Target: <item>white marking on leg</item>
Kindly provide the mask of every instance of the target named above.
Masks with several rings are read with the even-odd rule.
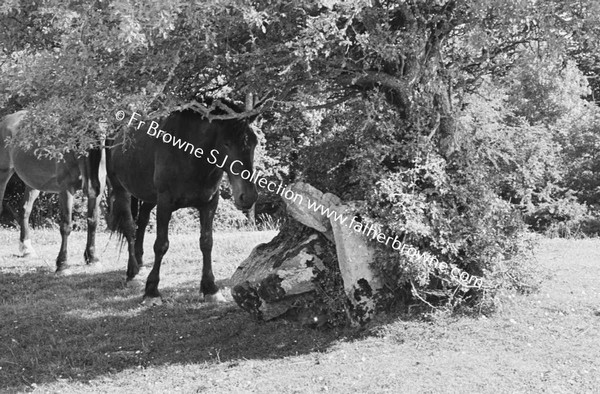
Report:
[[[31,241],[32,240],[28,239],[24,241],[19,243],[19,251],[23,257],[37,257],[37,254],[32,246]]]
[[[162,299],[159,297],[147,297],[143,299],[141,303],[142,306],[158,306],[162,305]]]
[[[217,293],[210,295],[206,295],[204,296],[205,302],[212,303],[219,303],[226,302],[226,301],[225,297],[221,294],[220,289]]]

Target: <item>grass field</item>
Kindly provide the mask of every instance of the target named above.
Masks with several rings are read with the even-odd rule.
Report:
[[[231,302],[217,306],[201,303],[198,292],[201,266],[197,235],[174,235],[162,269],[161,288],[166,302],[162,306],[140,307],[141,288],[125,287],[126,252],[119,255],[115,240],[101,233],[97,241],[104,265],[89,271],[82,263],[85,233],[73,233],[69,257],[75,266],[70,277],[57,277],[52,274],[59,241],[58,231],[36,230],[33,235],[39,258],[24,259],[17,257],[16,231],[0,230],[0,392],[25,391],[59,393],[103,392],[149,393],[178,392],[236,393],[397,392],[415,393],[476,392],[480,393],[531,392],[600,393],[600,240],[541,240],[537,253],[538,261],[551,272],[539,293],[527,296],[505,294],[499,311],[491,316],[478,318],[442,316],[426,319],[385,318],[361,330],[314,330],[283,321],[257,322]],[[221,286],[254,246],[275,236],[273,232],[215,233],[214,267]],[[147,261],[151,260],[154,235],[147,236]]]

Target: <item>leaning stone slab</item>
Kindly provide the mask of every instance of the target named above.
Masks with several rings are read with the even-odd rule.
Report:
[[[253,250],[248,258],[241,263],[230,279],[233,297],[238,305],[252,314],[264,320],[269,320],[282,315],[298,304],[299,297],[310,297],[314,294],[315,288],[313,281],[318,272],[326,269],[320,256],[323,250],[331,245],[321,234],[313,230],[305,229],[309,231],[298,232],[297,236],[283,231],[269,243],[259,245]]]
[[[287,209],[287,213],[293,218],[306,226],[314,229],[325,234],[327,238],[333,241],[333,236],[329,219],[326,214],[323,214],[327,208],[341,203],[340,198],[333,194],[329,193],[323,193],[309,184],[308,183],[298,182],[287,187],[293,194],[289,194],[290,198],[283,198]],[[309,203],[314,203],[316,208],[309,208]]]
[[[351,315],[356,322],[363,323],[371,319],[375,312],[377,304],[377,295],[383,287],[383,284],[371,267],[371,263],[375,260],[375,251],[368,243],[367,237],[349,227],[350,220],[354,217],[356,209],[348,205],[338,205],[331,208],[348,219],[343,224],[331,217],[331,223],[335,242],[338,261],[346,293],[353,307]]]

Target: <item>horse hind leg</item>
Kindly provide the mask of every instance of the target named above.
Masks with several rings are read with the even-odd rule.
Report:
[[[67,261],[68,259],[68,238],[72,229],[72,216],[74,197],[74,193],[70,191],[64,191],[59,194],[59,200],[61,216],[60,226],[61,244],[60,250],[56,260],[56,274],[69,274]]]
[[[8,183],[11,177],[14,172],[14,170],[10,168],[0,168],[0,216],[2,215],[3,209],[3,202],[6,189]]]
[[[132,216],[131,205],[131,196],[120,183],[116,177],[109,176],[111,187],[109,198],[110,212],[107,218],[108,227],[112,232],[116,232],[120,234],[121,240],[124,238],[126,241],[128,249],[128,262],[126,275],[128,283],[133,280],[139,272],[139,267],[134,253],[135,241],[135,224]]]
[[[29,221],[33,206],[35,201],[39,195],[40,191],[32,188],[26,185],[18,219],[20,228],[20,233],[19,252],[24,257],[38,257],[31,243]]]
[[[142,268],[143,266],[143,246],[145,233],[147,226],[149,222],[150,216],[152,209],[157,205],[152,203],[142,202],[141,206],[139,209],[137,220],[136,222],[137,226],[135,240],[135,256],[139,267]]]

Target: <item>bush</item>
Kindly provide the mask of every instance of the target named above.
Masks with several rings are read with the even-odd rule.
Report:
[[[597,235],[600,225],[591,212],[588,206],[579,202],[577,198],[571,194],[565,197],[551,202],[540,203],[531,214],[527,215],[526,220],[533,230],[544,234],[549,237],[553,238],[557,237],[564,238],[578,238]]]
[[[240,229],[248,225],[248,219],[244,213],[235,207],[233,200],[223,198],[220,199],[218,208],[215,217],[214,225],[216,230],[223,230]]]
[[[278,230],[282,219],[275,219],[271,216],[267,214],[258,214],[254,225],[250,222],[244,213],[235,207],[231,198],[221,198],[214,218],[213,227],[215,231],[259,231]],[[184,208],[174,212],[170,222],[169,229],[171,233],[181,233],[200,232],[201,227],[198,209],[192,208]],[[147,229],[148,232],[155,231],[156,221],[156,215],[154,209],[151,214],[149,223]]]

